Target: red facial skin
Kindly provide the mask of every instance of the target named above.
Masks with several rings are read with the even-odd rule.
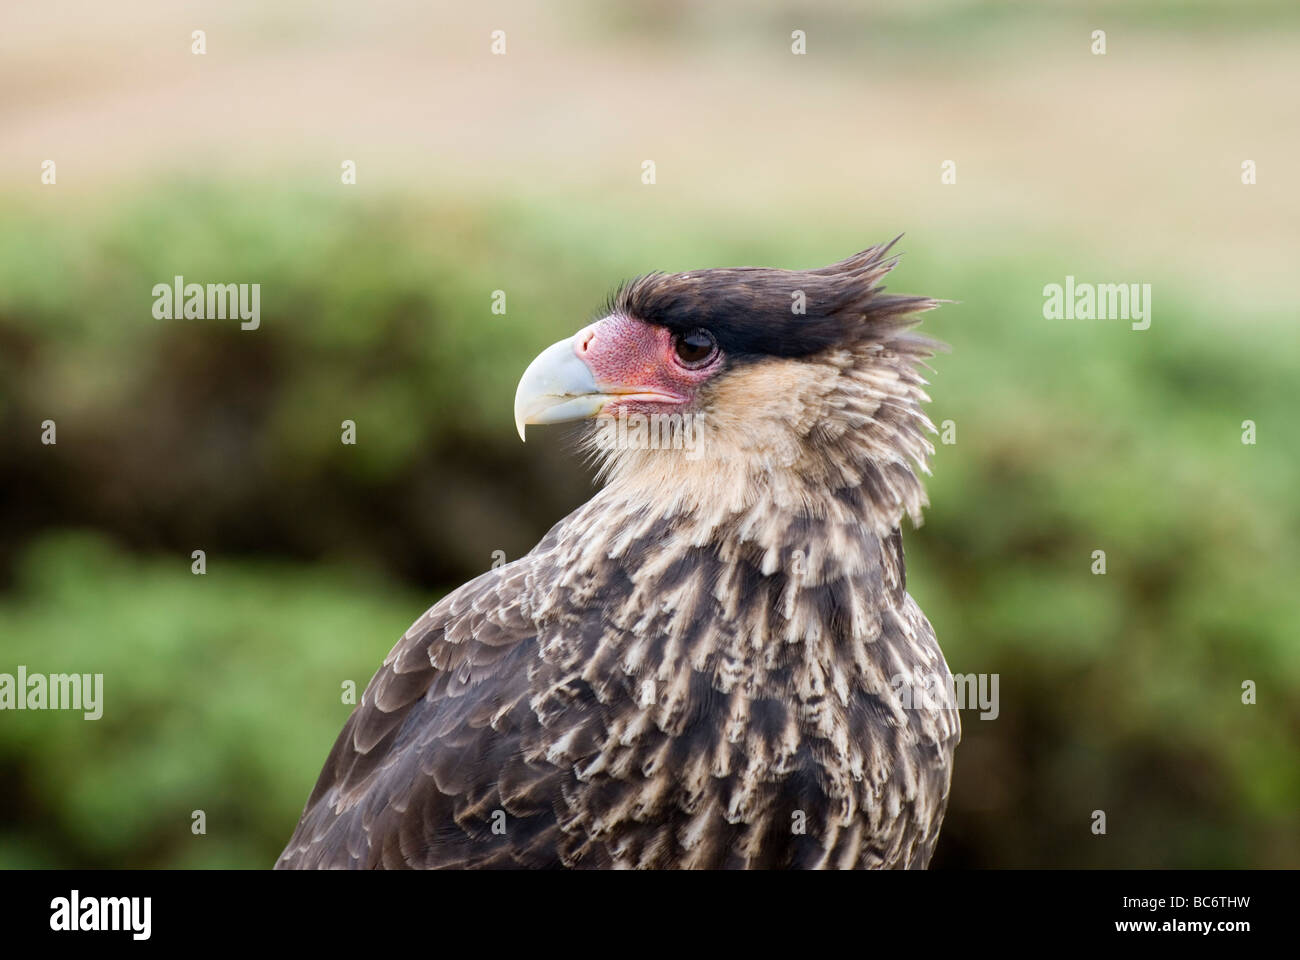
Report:
[[[615,398],[605,405],[601,416],[616,416],[631,413],[647,414],[684,411],[690,408],[699,387],[721,369],[723,358],[721,349],[699,366],[686,365],[677,355],[674,336],[668,329],[624,316],[611,315],[585,328],[574,339],[575,351],[591,370],[602,393],[628,396],[624,399]]]

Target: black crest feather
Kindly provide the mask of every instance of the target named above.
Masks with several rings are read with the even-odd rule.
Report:
[[[838,345],[893,333],[915,322],[907,316],[932,308],[939,302],[925,297],[884,294],[881,282],[899,260],[889,253],[899,237],[819,269],[799,270],[753,267],[709,269],[670,274],[653,272],[625,283],[611,299],[610,310],[682,333],[703,327],[711,332],[729,355],[805,356]],[[803,313],[794,309],[801,292]]]

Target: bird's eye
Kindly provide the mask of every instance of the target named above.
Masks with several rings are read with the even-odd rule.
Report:
[[[686,334],[678,336],[675,340],[675,351],[679,360],[687,367],[699,367],[712,360],[718,349],[716,340],[707,330],[698,329]]]

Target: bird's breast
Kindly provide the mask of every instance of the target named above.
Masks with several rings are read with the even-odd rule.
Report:
[[[940,706],[908,703],[900,692],[920,673],[948,674],[927,621],[904,591],[901,548],[890,539],[796,523],[778,546],[739,539],[698,542],[666,522],[608,537],[594,551],[592,538],[571,544],[565,579],[553,585],[547,615],[539,628],[538,711],[552,728],[544,759],[573,771],[566,801],[567,829],[576,837],[605,838],[630,865],[653,865],[657,858],[675,858],[673,865],[725,865],[748,858],[775,857],[789,864],[908,860],[946,795],[954,717]],[[826,551],[827,542],[841,547],[834,557]]]

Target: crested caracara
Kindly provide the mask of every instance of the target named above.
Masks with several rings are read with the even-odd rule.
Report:
[[[590,501],[555,526],[528,555],[483,574],[434,604],[398,641],[344,725],[277,868],[475,867],[822,868],[924,867],[931,857],[944,813],[959,725],[948,669],[929,622],[905,589],[901,518],[918,522],[926,498],[918,476],[932,451],[921,367],[936,345],[909,330],[935,300],[882,293],[881,281],[895,263],[890,243],[814,271],[743,268],[646,275],[622,286],[596,322],[538,355],[520,381],[514,407],[518,426],[591,419],[587,442],[607,482]]]

